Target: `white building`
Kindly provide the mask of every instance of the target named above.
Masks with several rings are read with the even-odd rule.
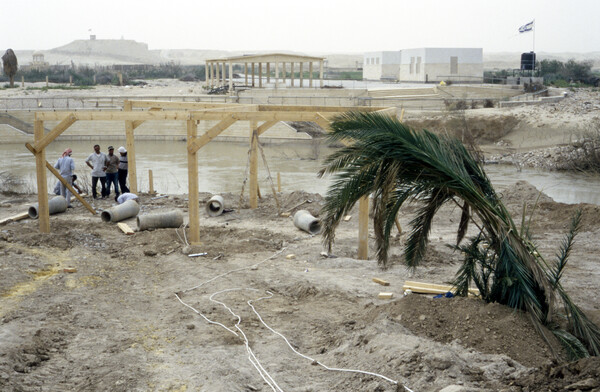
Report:
[[[370,80],[390,80],[394,81],[398,80],[400,61],[400,51],[382,51],[380,52],[370,52],[364,54],[363,71],[363,79]]]
[[[483,82],[483,48],[417,48],[415,49],[406,49],[395,52],[373,52],[364,54],[363,78],[369,80],[393,79],[402,82],[419,82],[426,83],[431,82],[436,83],[441,81],[464,82]]]

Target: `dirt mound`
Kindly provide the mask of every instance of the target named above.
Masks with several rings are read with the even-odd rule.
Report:
[[[380,306],[375,310],[379,313],[387,313],[390,317],[394,318],[416,335],[427,337],[439,342],[446,343],[455,342],[465,347],[472,348],[484,353],[493,354],[503,353],[514,360],[526,366],[535,367],[549,363],[550,353],[548,347],[540,336],[536,333],[527,316],[523,313],[499,304],[488,304],[483,301],[476,299],[458,297],[450,298],[432,298],[428,296],[413,294],[386,305]],[[556,341],[554,347],[558,353],[562,350]]]
[[[586,391],[590,390],[597,391],[600,386],[600,357],[589,357],[572,363],[547,365],[528,376],[516,381],[515,385],[520,386],[531,391]]]

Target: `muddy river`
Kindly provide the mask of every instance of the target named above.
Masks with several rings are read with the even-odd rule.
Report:
[[[282,191],[301,190],[325,194],[331,178],[319,179],[316,175],[324,158],[333,150],[317,142],[296,142],[292,144],[263,145],[264,155],[259,153],[259,185],[263,194],[270,193],[269,171],[276,188],[277,184],[277,172],[281,175]],[[523,169],[519,171],[513,166],[487,165],[486,171],[498,190],[505,189],[519,180],[526,180],[557,201],[567,203],[577,203],[582,202],[600,204],[600,176]],[[136,146],[138,185],[141,191],[149,190],[148,171],[152,170],[155,190],[161,193],[187,193],[187,163],[185,142],[171,141],[137,141]],[[240,192],[248,171],[248,145],[222,142],[212,142],[199,151],[199,188],[201,192]],[[29,191],[35,191],[35,161],[32,154],[21,144],[2,144],[0,148],[0,173],[9,173],[22,182],[21,187]],[[84,181],[89,181],[91,171],[83,162],[93,150],[93,143],[85,141],[56,141],[47,147],[46,158],[53,165],[66,147],[73,148],[77,175]],[[125,140],[116,140],[111,144],[116,148],[125,144]],[[103,142],[100,147],[106,153],[108,144]],[[49,172],[49,187],[55,183]],[[2,187],[10,186],[3,182]]]

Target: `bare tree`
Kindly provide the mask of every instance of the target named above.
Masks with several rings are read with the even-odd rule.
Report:
[[[5,53],[2,57],[3,66],[4,72],[9,78],[10,82],[10,88],[14,87],[14,77],[17,72],[18,68],[18,64],[16,55],[12,49],[7,49]]]

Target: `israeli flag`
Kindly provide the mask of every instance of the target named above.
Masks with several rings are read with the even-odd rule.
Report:
[[[528,32],[533,30],[534,25],[534,21],[532,21],[524,25],[519,28],[519,33],[523,33]]]

